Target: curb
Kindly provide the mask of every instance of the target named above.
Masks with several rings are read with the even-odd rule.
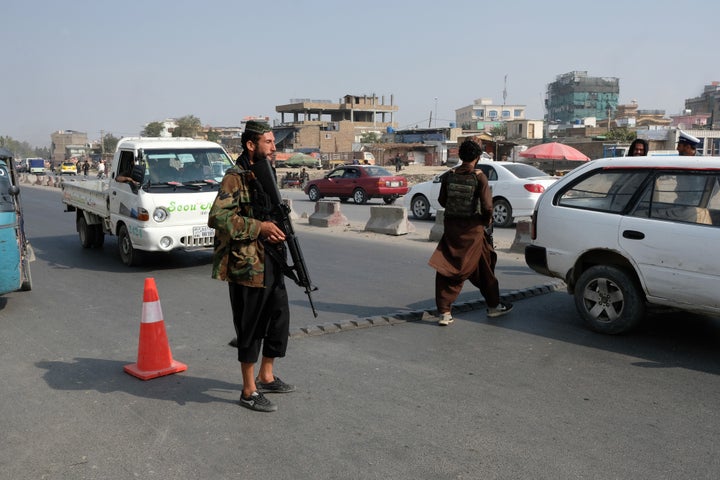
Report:
[[[379,316],[334,322],[290,329],[290,338],[303,338],[312,337],[380,326],[390,326],[410,322],[437,322],[437,309],[398,312]],[[564,284],[561,280],[548,283],[506,293],[501,296],[501,300],[510,301],[516,301],[550,293],[564,289]],[[452,305],[456,312],[465,312],[477,310],[485,307],[484,299]]]

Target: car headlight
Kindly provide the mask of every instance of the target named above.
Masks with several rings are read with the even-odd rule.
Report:
[[[167,211],[164,207],[159,207],[154,210],[153,215],[153,219],[157,222],[159,223],[164,221],[167,219],[169,215]]]

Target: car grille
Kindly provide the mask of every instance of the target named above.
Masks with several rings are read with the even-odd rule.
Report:
[[[214,237],[195,238],[191,236],[185,236],[180,239],[181,244],[185,247],[212,247],[214,242]]]

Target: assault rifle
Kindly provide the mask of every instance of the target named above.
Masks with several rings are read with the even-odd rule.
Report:
[[[285,235],[285,239],[294,265],[287,265],[286,260],[282,259],[284,273],[298,285],[304,289],[309,301],[314,317],[318,316],[313,303],[311,292],[319,289],[311,283],[299,243],[294,231],[290,217],[290,208],[282,200],[275,177],[268,160],[261,160],[252,164],[250,168],[264,191],[269,197],[272,207],[271,215],[273,219]]]

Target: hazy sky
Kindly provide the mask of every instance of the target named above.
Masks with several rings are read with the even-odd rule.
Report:
[[[560,74],[578,70],[593,76],[620,78],[620,103],[638,100],[641,109],[665,109],[668,114],[681,112],[685,98],[700,96],[703,86],[720,79],[720,28],[720,2],[705,0],[544,1],[534,0],[411,0],[277,0],[273,1],[215,0],[194,1],[180,0],[4,0],[0,5],[0,56],[3,73],[0,85],[0,135],[48,147],[53,130],[78,130],[97,140],[101,131],[119,136],[137,135],[147,122],[193,114],[208,126],[237,126],[245,115],[261,115],[280,120],[274,108],[295,98],[327,99],[336,102],[346,94],[394,97],[399,127],[426,126],[437,102],[437,126],[456,120],[454,111],[478,98],[490,98],[501,104],[507,74],[507,104],[526,104],[528,118],[542,118],[545,89]]]

